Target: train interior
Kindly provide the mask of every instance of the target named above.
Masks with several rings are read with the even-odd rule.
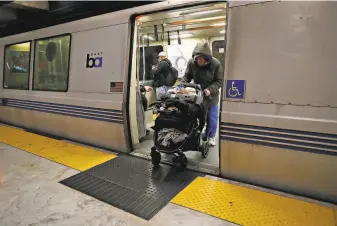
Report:
[[[219,60],[224,68],[225,42],[226,3],[214,3],[212,4],[195,6],[163,12],[143,15],[136,17],[134,33],[134,43],[131,76],[131,90],[135,90],[135,92],[130,91],[130,110],[131,128],[134,150],[131,154],[147,158],[151,158],[150,154],[153,143],[153,131],[151,128],[157,115],[153,113],[152,108],[143,109],[141,102],[141,95],[139,89],[140,85],[152,87],[153,75],[153,67],[159,64],[158,54],[163,50],[167,57],[171,62],[173,67],[177,69],[179,78],[183,77],[186,69],[187,63],[192,57],[192,52],[197,42],[202,41],[208,42],[213,56]],[[218,172],[219,166],[219,124],[216,139],[216,146],[211,146],[207,158],[203,158],[201,152],[189,151],[185,153],[188,160],[188,168],[192,168],[203,171]],[[151,91],[145,93],[148,102],[148,106],[156,101],[156,90],[153,86]],[[162,154],[161,160],[170,164],[172,158],[168,155]],[[179,80],[175,85],[179,84]]]

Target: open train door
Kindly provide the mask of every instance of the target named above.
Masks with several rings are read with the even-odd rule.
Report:
[[[198,42],[208,42],[213,56],[219,60],[224,68],[225,50],[225,35],[227,6],[228,2],[207,2],[205,3],[193,2],[177,8],[171,8],[157,12],[150,12],[135,16],[132,21],[133,26],[132,41],[132,63],[129,67],[130,73],[130,86],[129,99],[127,100],[130,123],[130,135],[132,146],[131,155],[151,159],[151,149],[154,145],[154,131],[150,128],[154,125],[155,115],[151,115],[152,111],[148,109],[139,109],[142,107],[139,89],[143,86],[152,86],[154,72],[159,64],[159,53],[163,51],[166,53],[166,58],[171,62],[173,67],[178,71],[179,78],[183,77],[187,68],[187,64],[192,57],[193,50]],[[218,123],[216,135],[216,145],[211,147],[207,157],[205,159],[200,151],[190,150],[185,152],[188,161],[187,168],[213,174],[219,174],[220,165],[219,156],[219,129],[220,125]],[[145,94],[149,105],[156,101],[156,88],[153,86],[151,91]],[[161,158],[161,162],[169,164],[173,164],[172,155],[162,153]],[[219,112],[222,98],[220,98],[217,112]]]

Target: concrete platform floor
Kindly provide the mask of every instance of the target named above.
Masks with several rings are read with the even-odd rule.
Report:
[[[60,184],[58,182],[77,173],[77,171],[7,145],[0,143],[0,226],[12,226],[16,225],[25,226],[51,225],[70,226],[100,225],[109,226],[141,226],[145,225],[162,226],[168,225],[171,226],[179,225],[190,226],[231,226],[236,225],[192,210],[175,205],[170,203],[163,209],[150,221],[146,221],[95,199],[91,197],[71,189]]]

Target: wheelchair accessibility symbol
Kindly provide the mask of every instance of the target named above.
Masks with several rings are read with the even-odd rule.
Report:
[[[245,91],[245,80],[226,80],[226,98],[231,99],[244,99]]]

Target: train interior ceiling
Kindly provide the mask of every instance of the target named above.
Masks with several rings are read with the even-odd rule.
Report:
[[[135,22],[134,48],[133,52],[136,57],[133,57],[132,82],[132,87],[139,87],[139,85],[151,86],[153,78],[152,66],[159,64],[158,55],[161,51],[165,51],[167,57],[178,71],[180,79],[184,75],[187,64],[189,60],[192,56],[192,52],[198,41],[207,41],[211,49],[213,57],[217,58],[221,63],[224,69],[225,43],[226,3],[215,3],[206,5],[197,6],[138,16]],[[154,124],[154,117],[151,109],[142,110],[140,94],[136,94],[133,96],[130,91],[130,109],[132,137],[134,145],[134,151],[132,154],[150,158],[151,147],[153,146],[153,131],[151,128]],[[217,132],[216,139],[216,146],[211,148],[207,158],[203,159],[201,153],[190,151],[185,153],[188,159],[189,166],[217,171],[219,167],[219,132]],[[156,102],[156,93],[154,88],[152,91],[145,93],[149,104]],[[171,157],[162,155],[162,159],[170,162]],[[137,93],[139,89],[135,89]]]

